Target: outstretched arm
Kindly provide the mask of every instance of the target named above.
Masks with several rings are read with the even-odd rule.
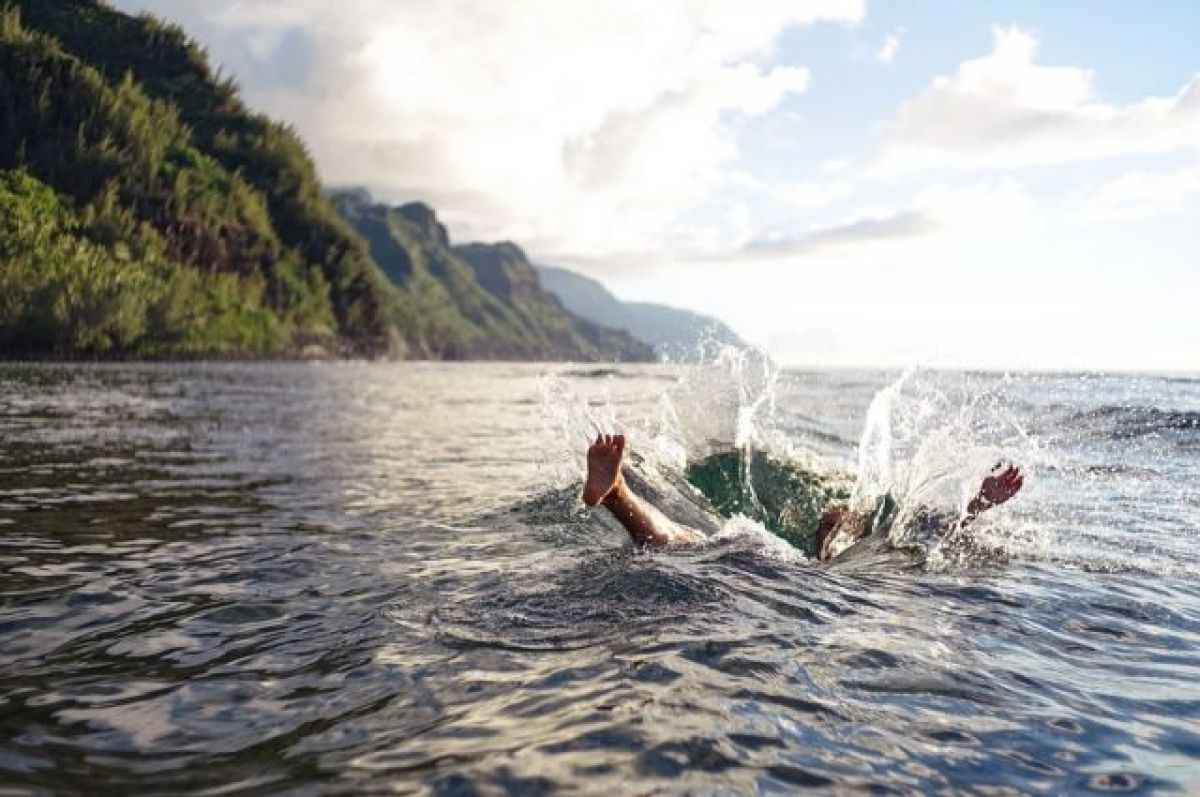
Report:
[[[583,491],[583,502],[590,507],[600,504],[609,510],[628,532],[636,544],[654,547],[661,547],[673,544],[699,541],[703,539],[699,532],[672,522],[650,505],[638,498],[627,486],[621,472],[621,467],[625,444],[624,435],[598,435],[596,440],[589,448],[587,454],[588,472]]]
[[[1000,462],[984,480],[978,492],[967,505],[966,513],[956,526],[955,530],[963,529],[975,520],[982,512],[1004,503],[1015,495],[1023,486],[1023,475],[1017,466],[1008,463]]]

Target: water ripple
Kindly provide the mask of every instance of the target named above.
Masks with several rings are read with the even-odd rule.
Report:
[[[1071,534],[1066,548],[937,572],[892,554],[829,570],[763,549],[752,535],[733,535],[694,551],[647,555],[628,550],[621,532],[578,507],[576,488],[547,477],[546,454],[561,446],[535,417],[539,370],[517,366],[201,365],[0,367],[0,791],[7,793],[626,793],[865,792],[874,793],[1147,793],[1200,788],[1200,587],[1186,501],[1173,503],[1200,474],[1178,443],[1191,432],[1195,383],[1165,381],[1163,412],[1122,410],[1119,380],[1074,395],[1067,377],[1037,377],[1014,405],[1032,413],[1043,403],[1089,427],[1029,502]],[[879,375],[789,374],[784,395],[798,439],[846,456]],[[649,416],[676,371],[633,368],[562,376]],[[1119,458],[1102,430],[1116,424],[1118,438],[1140,445]]]

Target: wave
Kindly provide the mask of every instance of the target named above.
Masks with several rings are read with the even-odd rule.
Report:
[[[1200,434],[1200,411],[1171,410],[1150,406],[1103,405],[1099,407],[1076,413],[1070,419],[1070,423],[1092,433],[1118,440],[1160,435],[1176,436],[1181,433],[1186,436],[1192,433]]]

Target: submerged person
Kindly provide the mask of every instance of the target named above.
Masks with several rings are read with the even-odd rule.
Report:
[[[706,535],[695,529],[670,520],[650,504],[639,497],[628,487],[621,473],[626,439],[621,435],[598,435],[587,451],[587,472],[582,499],[588,507],[602,505],[617,519],[638,545],[657,548],[703,541]],[[874,512],[855,511],[845,504],[836,504],[823,512],[818,523],[815,540],[815,556],[825,562],[873,532],[886,530],[897,514],[897,505],[890,496],[883,496]],[[1015,465],[1000,463],[984,481],[959,518],[953,518],[922,508],[915,513],[916,523],[926,530],[947,536],[965,528],[983,512],[1012,498],[1023,486],[1023,475]]]

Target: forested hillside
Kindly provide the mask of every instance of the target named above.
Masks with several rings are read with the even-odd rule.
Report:
[[[435,298],[435,286],[391,281],[373,260],[367,245],[341,218],[325,194],[305,146],[293,130],[245,107],[232,81],[211,70],[204,53],[183,31],[147,16],[131,17],[95,0],[0,0],[0,354],[94,356],[288,355],[308,349],[338,354],[422,357],[478,356],[615,358],[618,349],[564,350],[516,339],[485,348],[465,345],[458,311]],[[506,330],[487,328],[493,339]]]
[[[373,258],[410,301],[426,309],[418,336],[420,344],[441,358],[514,358],[596,360],[653,360],[653,349],[630,335],[571,315],[554,296],[543,290],[536,272],[519,248],[512,244],[473,244],[451,247],[447,231],[430,207],[420,202],[394,207],[376,203],[363,191],[346,191],[333,196],[338,209],[368,243]]]

